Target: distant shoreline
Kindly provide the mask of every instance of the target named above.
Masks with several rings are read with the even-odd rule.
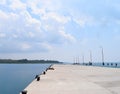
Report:
[[[18,60],[8,59],[0,59],[0,64],[47,64],[45,63],[54,64],[61,64],[63,63],[55,60],[32,60],[22,59]]]

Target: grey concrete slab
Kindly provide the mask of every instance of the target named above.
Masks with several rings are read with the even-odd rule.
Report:
[[[71,65],[55,65],[53,66],[55,70],[48,70],[45,75],[41,75],[40,77],[40,81],[36,81],[36,79],[28,85],[28,86],[24,89],[28,91],[27,94],[120,94],[120,69],[116,68],[112,68],[98,67],[87,66]]]

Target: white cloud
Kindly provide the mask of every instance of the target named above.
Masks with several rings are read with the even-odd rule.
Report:
[[[17,39],[18,37],[18,35],[16,34],[12,34],[12,37]]]
[[[28,1],[27,2],[27,6],[31,8],[32,9],[32,13],[39,15],[43,15],[47,13],[46,12],[56,11],[56,10],[60,9],[61,5],[60,1],[52,0],[36,0],[32,1],[34,0],[30,0]]]
[[[36,35],[32,32],[28,32],[28,36],[31,36],[29,37],[34,38],[35,36]]]
[[[6,34],[2,33],[0,33],[0,38],[5,38],[6,36]]]
[[[73,19],[76,23],[80,25],[80,27],[84,27],[83,28],[87,26],[87,25],[90,26],[94,26],[96,23],[95,19],[93,17],[84,15],[85,14],[82,14],[78,16],[74,15],[73,14]]]
[[[9,18],[8,17],[8,15],[2,11],[0,9],[0,20],[5,19]]]
[[[40,33],[41,24],[40,20],[34,18],[28,13],[30,12],[25,11],[23,12],[21,12],[20,15],[20,19],[22,19],[23,19],[26,27],[31,27],[32,30],[32,28],[36,30],[33,31],[39,31]],[[22,17],[23,17],[24,18],[22,18]]]
[[[12,9],[13,10],[8,12],[1,10],[0,11],[0,30],[1,34],[0,36],[1,38],[5,37],[7,38],[3,41],[0,41],[2,45],[2,52],[7,52],[8,50],[12,50],[9,52],[13,52],[17,51],[20,52],[26,51],[24,52],[31,52],[35,51],[36,52],[47,51],[52,50],[52,46],[54,46],[54,44],[60,44],[75,42],[76,40],[73,36],[73,35],[68,32],[66,32],[64,28],[67,23],[71,21],[71,17],[68,15],[66,16],[58,13],[54,11],[46,11],[49,6],[46,5],[50,5],[51,10],[52,10],[53,6],[53,1],[52,4],[50,0],[44,1],[35,0],[34,3],[32,0],[28,2],[29,1],[25,1],[28,3],[23,3],[22,1],[18,0],[19,1],[15,0],[13,1],[11,0],[10,7],[8,7]],[[32,9],[32,11],[31,13],[27,10],[27,6],[28,7]],[[36,18],[32,13],[35,13],[36,16],[36,14],[41,18]],[[12,48],[11,49],[12,45],[17,45]],[[40,6],[39,2],[42,4],[40,8]],[[10,42],[15,42],[13,43]],[[5,48],[3,47],[6,46]]]
[[[45,30],[46,38],[47,39],[49,39],[47,40],[53,43],[64,43],[75,42],[76,39],[70,34],[68,33],[70,32],[66,32],[64,28],[65,23],[66,23],[70,20],[65,19],[65,20],[59,17],[57,18],[55,17],[54,19],[54,16],[49,16],[45,18],[44,17],[42,22],[44,22],[42,25],[43,29]],[[63,20],[65,21],[62,21]]]
[[[5,5],[6,4],[6,0],[0,0],[0,5]]]
[[[40,43],[40,47],[41,46],[46,49],[49,50],[53,49],[52,48],[52,46],[49,46],[51,45],[45,42],[42,43]]]
[[[119,35],[120,15],[119,10],[120,2],[119,0],[115,1],[111,0],[105,0],[94,2],[94,0],[90,1],[86,0],[0,0],[0,52],[7,53],[19,53],[26,52],[24,53],[31,52],[39,52],[37,53],[43,52],[47,52],[51,50],[56,53],[63,51],[62,54],[65,53],[70,53],[70,51],[74,46],[76,51],[73,52],[75,53],[79,50],[84,49],[86,49],[81,47],[85,47],[89,49],[92,45],[88,45],[92,41],[96,44],[94,45],[100,44],[91,39],[95,39],[98,35],[100,43],[106,44],[109,40],[107,40],[112,38],[113,33],[110,33],[115,30],[113,29],[118,29],[118,33],[113,36],[118,35]],[[66,51],[66,48],[64,44],[68,43],[67,44],[66,46],[70,45],[72,46],[70,50]],[[119,36],[116,36],[116,40],[118,43],[119,39],[120,41]],[[59,47],[64,50],[59,51]],[[77,42],[75,45],[72,45],[72,43]],[[57,49],[53,49],[53,47],[55,48]],[[106,31],[108,32],[103,32]]]
[[[50,13],[46,13],[46,15],[44,15],[42,19],[45,20],[52,19],[58,22],[59,23],[64,24],[72,20],[71,19],[71,18],[67,16],[56,14],[58,13],[51,12]]]
[[[10,8],[13,10],[18,10],[16,11],[21,10],[25,10],[26,8],[26,4],[23,3],[19,0],[9,0],[11,1]]]
[[[32,47],[30,45],[26,43],[22,43],[21,45],[21,49],[24,51],[28,50]]]
[[[64,39],[65,40],[72,43],[76,42],[76,40],[73,36],[68,33],[67,33],[64,31],[59,31],[59,32]]]

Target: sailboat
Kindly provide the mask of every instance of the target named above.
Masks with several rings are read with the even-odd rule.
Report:
[[[103,47],[101,47],[102,49],[102,65],[104,66],[105,65],[104,60],[104,54]]]

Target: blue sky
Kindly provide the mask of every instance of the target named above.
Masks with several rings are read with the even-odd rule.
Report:
[[[120,0],[0,0],[0,58],[4,58],[19,59],[23,58],[32,59],[46,59],[63,61],[68,62],[73,62],[73,59],[77,57],[81,63],[83,54],[87,63],[89,60],[89,53],[91,49],[93,61],[96,62],[101,61],[101,46],[104,49],[105,61],[120,61],[120,5]]]

